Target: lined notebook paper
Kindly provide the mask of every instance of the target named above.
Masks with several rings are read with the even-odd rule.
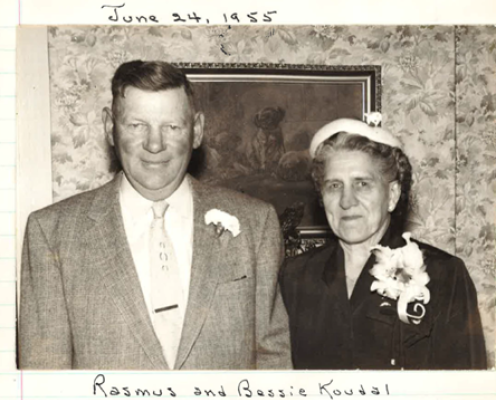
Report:
[[[14,399],[21,398],[21,381],[19,373],[15,371],[16,365],[15,341],[16,337],[16,246],[15,242],[16,226],[16,195],[15,188],[16,166],[16,133],[15,129],[16,91],[16,70],[15,66],[16,46],[16,27],[18,20],[18,2],[14,0],[1,0],[0,5],[0,399]]]
[[[18,5],[17,1],[3,0],[0,6],[0,128],[0,371],[12,370],[16,368],[15,362],[16,286],[16,246],[15,242],[16,224],[16,198],[15,187],[16,165],[16,140],[15,123],[16,85],[15,60],[17,9]],[[0,390],[2,397],[4,392]],[[15,378],[11,376],[6,379]]]

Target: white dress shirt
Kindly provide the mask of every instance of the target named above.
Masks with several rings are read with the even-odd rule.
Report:
[[[150,242],[150,228],[153,220],[152,201],[145,198],[138,193],[123,174],[119,197],[127,241],[130,247],[133,259],[137,272],[148,311],[153,322],[153,314],[151,306],[151,278],[149,250]],[[188,176],[187,175],[176,191],[166,200],[169,206],[165,214],[165,229],[172,242],[179,268],[181,283],[183,291],[185,308],[187,303],[189,291],[192,259],[193,237],[193,197]]]

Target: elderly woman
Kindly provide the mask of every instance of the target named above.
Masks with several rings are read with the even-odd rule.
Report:
[[[289,314],[294,367],[300,369],[486,369],[486,354],[475,289],[462,260],[441,250],[420,242],[411,241],[408,233],[404,234],[404,226],[411,182],[411,166],[397,139],[385,130],[356,120],[340,119],[328,124],[316,133],[309,148],[313,161],[313,177],[322,199],[329,224],[336,238],[326,245],[289,260],[281,270],[280,280],[283,296]]]

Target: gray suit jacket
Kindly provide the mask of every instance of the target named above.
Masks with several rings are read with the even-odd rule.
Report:
[[[125,234],[118,197],[119,176],[102,187],[70,198],[33,213],[29,219],[23,247],[19,333],[19,362],[22,369],[168,369],[150,319]],[[194,245],[189,299],[176,364],[176,369],[291,369],[291,362],[287,316],[277,284],[277,275],[282,257],[282,252],[278,220],[272,206],[230,190],[210,187],[192,180],[194,204]],[[215,207],[239,218],[241,233],[236,237],[225,231],[219,238],[212,225],[206,226],[204,219],[205,213]]]

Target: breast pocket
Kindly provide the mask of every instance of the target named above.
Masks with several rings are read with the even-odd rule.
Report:
[[[228,281],[220,282],[217,287],[217,294],[223,296],[235,296],[238,294],[244,293],[249,290],[253,288],[254,283],[253,278],[243,275],[239,277]]]
[[[203,332],[208,336],[214,337],[218,343],[222,343],[223,351],[226,360],[231,359],[237,359],[249,349],[252,347],[254,338],[255,317],[256,303],[254,278],[246,276],[242,276],[231,281],[222,282],[217,285],[216,291]]]

